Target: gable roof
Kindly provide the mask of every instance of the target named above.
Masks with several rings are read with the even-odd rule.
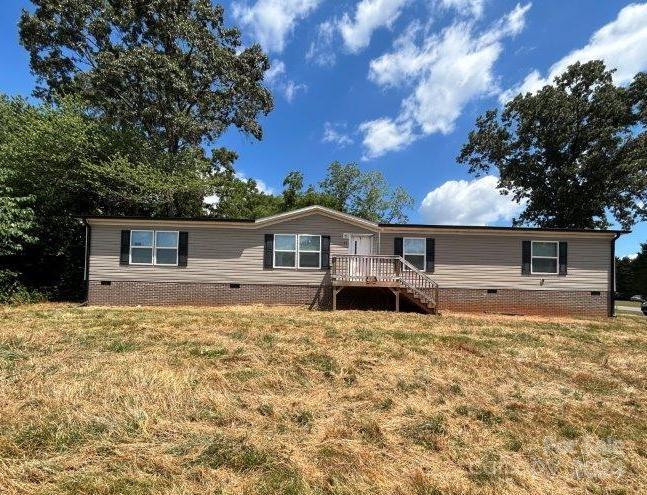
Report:
[[[161,221],[166,222],[193,222],[211,225],[223,224],[227,225],[238,224],[239,227],[254,228],[271,225],[295,218],[300,218],[315,214],[320,214],[329,218],[336,219],[374,231],[387,231],[392,232],[396,230],[421,229],[459,231],[494,231],[517,232],[550,232],[600,234],[611,234],[620,235],[630,233],[630,230],[575,229],[558,228],[496,226],[455,225],[429,224],[376,223],[359,217],[330,208],[318,205],[314,205],[253,220],[249,219],[234,219],[205,217],[160,217],[130,216],[86,216],[83,220],[125,220],[153,222]]]
[[[328,217],[337,219],[373,230],[379,230],[378,224],[359,217],[326,207],[318,205],[313,205],[302,208],[258,219],[254,222],[259,225],[265,225],[283,221],[285,220],[307,216],[313,214],[320,214]]]
[[[221,224],[232,225],[238,224],[241,227],[254,228],[271,225],[295,218],[300,218],[315,214],[320,214],[329,218],[336,219],[371,230],[378,231],[379,227],[377,223],[366,220],[362,218],[319,205],[313,205],[302,208],[261,218],[255,220],[247,219],[216,218],[203,216],[201,217],[160,217],[138,216],[124,216],[92,215],[83,217],[84,221],[105,220],[113,222],[122,220],[126,220],[140,222],[163,222],[167,223],[174,222],[189,222],[200,223],[204,225],[217,225]]]

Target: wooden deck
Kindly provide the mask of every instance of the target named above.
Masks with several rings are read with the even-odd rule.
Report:
[[[332,257],[331,273],[333,288],[333,311],[337,306],[337,294],[346,287],[382,287],[390,289],[395,298],[396,311],[399,311],[401,295],[406,297],[425,311],[429,313],[436,313],[438,293],[438,285],[429,275],[413,266],[403,258],[399,256],[381,255],[345,255]]]

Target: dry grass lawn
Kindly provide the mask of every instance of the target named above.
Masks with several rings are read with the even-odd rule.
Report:
[[[440,316],[361,312],[312,312],[304,309],[260,307],[133,309],[77,308],[61,304],[0,309],[0,493],[5,494],[363,494],[642,494],[647,486],[647,318],[629,317],[598,321],[447,314]]]

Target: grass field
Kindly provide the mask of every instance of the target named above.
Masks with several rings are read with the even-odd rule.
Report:
[[[615,302],[617,306],[623,306],[640,308],[642,302],[634,301],[616,300]]]
[[[328,494],[450,495],[463,494],[638,494],[647,486],[647,318],[621,317],[611,320],[579,320],[445,314],[441,316],[361,312],[315,312],[291,308],[237,307],[214,309],[104,309],[51,305],[0,309],[0,492],[4,494]]]

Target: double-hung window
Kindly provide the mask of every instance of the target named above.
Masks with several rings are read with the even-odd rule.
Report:
[[[313,268],[317,269],[321,267],[321,235],[313,235],[299,234],[299,268]]]
[[[297,238],[296,234],[276,234],[274,237],[274,266],[278,268],[293,268],[296,266]]]
[[[321,266],[321,235],[299,234],[274,234],[274,268],[294,268],[319,269]]]
[[[532,241],[531,246],[531,274],[558,274],[559,262],[559,243],[556,241]]]
[[[169,265],[174,266],[178,264],[178,248],[179,232],[175,231],[155,231],[155,265]]]
[[[426,262],[426,238],[403,238],[403,255],[404,259],[420,270],[424,271]]]
[[[179,233],[175,231],[131,230],[130,243],[130,264],[137,265],[155,265],[178,266],[178,245]]]
[[[130,249],[130,264],[153,265],[154,238],[154,231],[144,230],[131,230]]]

